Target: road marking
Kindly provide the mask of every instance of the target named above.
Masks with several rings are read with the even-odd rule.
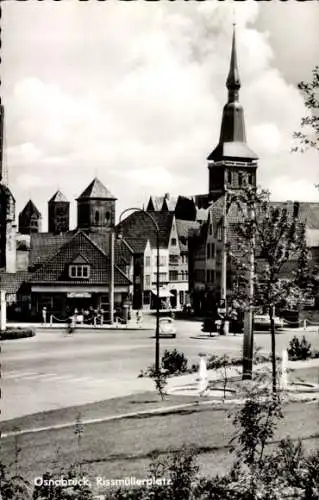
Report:
[[[22,378],[30,376],[37,376],[38,374],[38,372],[33,372],[35,371],[30,372],[12,371],[10,372],[2,372],[2,379],[7,379],[18,378]]]
[[[96,377],[90,375],[86,376],[77,376],[71,373],[61,374],[56,373],[52,372],[46,373],[37,372],[33,371],[24,372],[18,371],[13,371],[3,374],[2,380],[11,380],[21,382],[26,382],[34,380],[42,383],[46,383],[58,381],[64,381],[68,383],[76,384],[80,383],[97,384],[105,384],[107,381],[107,377],[100,376]]]

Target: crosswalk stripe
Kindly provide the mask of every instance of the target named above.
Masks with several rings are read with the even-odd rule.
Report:
[[[68,383],[75,383],[104,384],[106,381],[106,379],[101,377],[97,378],[93,376],[81,376],[77,377],[71,373],[67,374],[59,374],[51,372],[47,373],[31,372],[11,372],[3,375],[3,380],[14,379],[20,382],[26,381],[30,381],[34,380],[45,383],[45,382],[64,381]]]

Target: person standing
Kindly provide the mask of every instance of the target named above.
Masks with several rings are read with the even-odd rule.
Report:
[[[46,326],[47,320],[47,308],[44,306],[42,309],[42,320],[43,320],[42,322],[44,326]]]

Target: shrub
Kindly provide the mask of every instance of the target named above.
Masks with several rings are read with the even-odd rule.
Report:
[[[165,350],[161,360],[161,365],[163,369],[170,375],[177,373],[182,373],[186,372],[187,368],[188,361],[184,354],[174,349],[173,351]]]
[[[159,370],[159,372],[157,372],[154,365],[147,370],[147,375],[154,380],[155,385],[156,389],[160,395],[163,401],[167,393],[165,392],[165,388],[167,384],[168,373],[164,370]]]
[[[311,357],[311,345],[305,338],[305,336],[302,337],[301,342],[298,337],[294,336],[291,340],[289,344],[289,346],[287,350],[288,354],[288,358],[291,360],[305,360]]]
[[[31,329],[16,328],[12,328],[8,327],[5,331],[0,332],[0,340],[12,340],[31,337],[35,336],[35,331]]]

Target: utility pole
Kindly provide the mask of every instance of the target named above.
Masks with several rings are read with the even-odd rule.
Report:
[[[109,320],[111,325],[113,325],[114,319],[114,232],[112,228],[111,227],[109,234],[109,252],[110,258],[109,281]]]
[[[248,309],[245,313],[244,328],[243,351],[243,374],[242,376],[243,380],[252,380],[253,350],[253,340],[254,328],[253,324],[254,306],[254,292],[255,270],[255,211],[253,205],[253,200],[249,200],[248,203],[249,219],[251,226],[251,230],[249,248],[249,259],[248,292],[249,304]]]

